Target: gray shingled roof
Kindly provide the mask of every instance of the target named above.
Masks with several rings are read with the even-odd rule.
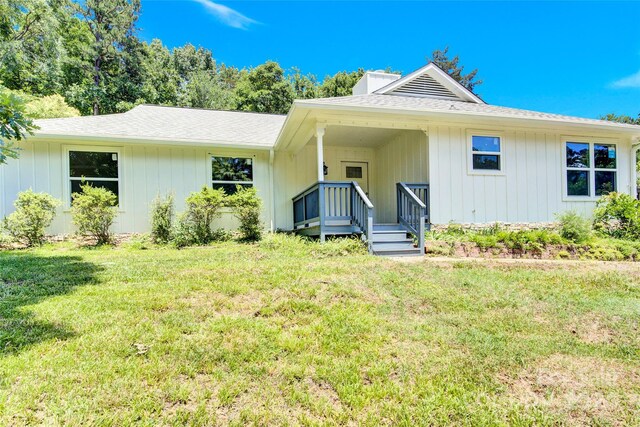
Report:
[[[67,136],[95,138],[114,138],[186,142],[190,141],[202,143],[243,145],[273,147],[286,117],[282,115],[183,108],[146,105],[140,105],[125,113],[94,116],[37,120],[36,124],[41,128],[35,134],[41,136]]]
[[[607,126],[622,129],[637,129],[640,134],[640,126],[630,125],[607,121],[525,110],[485,104],[421,97],[374,94],[358,95],[335,98],[322,98],[296,101],[297,105],[304,106],[349,107],[365,109],[372,109],[443,113],[462,114],[491,117],[519,119],[544,120],[576,124]]]

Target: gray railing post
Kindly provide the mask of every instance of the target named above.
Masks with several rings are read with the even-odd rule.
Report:
[[[318,182],[318,198],[319,220],[320,234],[319,236],[320,242],[325,242],[326,237],[325,232],[325,218],[326,214],[325,209],[325,189],[324,182]]]

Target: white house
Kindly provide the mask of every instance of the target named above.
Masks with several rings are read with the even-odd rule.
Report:
[[[206,184],[232,191],[236,184],[255,186],[264,202],[263,220],[269,229],[295,230],[307,235],[358,234],[370,243],[371,250],[378,253],[402,253],[414,251],[407,233],[419,234],[428,224],[508,222],[512,223],[551,222],[560,211],[575,210],[589,216],[599,196],[613,190],[636,195],[635,155],[639,144],[640,126],[508,108],[486,104],[432,63],[406,76],[368,71],[353,89],[353,96],[295,101],[287,116],[140,105],[127,113],[37,121],[40,130],[23,144],[20,158],[0,167],[0,217],[9,214],[18,192],[29,188],[50,193],[65,203],[50,230],[52,234],[73,232],[69,209],[71,196],[82,178],[118,193],[120,210],[115,232],[148,232],[150,202],[159,194],[174,192],[179,211],[187,195]],[[233,227],[233,217],[227,213],[220,220],[220,226]]]

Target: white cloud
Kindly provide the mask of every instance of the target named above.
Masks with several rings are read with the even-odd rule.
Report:
[[[208,0],[193,0],[205,7],[206,10],[224,24],[230,27],[245,30],[247,30],[251,25],[259,23],[235,10],[221,4]]]
[[[639,72],[616,81],[611,84],[615,88],[640,88],[640,70]]]

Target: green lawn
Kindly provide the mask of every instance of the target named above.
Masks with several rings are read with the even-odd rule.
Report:
[[[565,424],[640,425],[640,265],[628,263],[613,264],[577,263],[519,264],[493,261],[489,264],[432,261],[402,262],[346,252],[355,246],[345,243],[313,244],[277,235],[255,245],[223,243],[208,247],[179,250],[131,244],[116,248],[76,248],[67,242],[34,250],[0,252],[0,425],[214,425],[218,424],[357,425],[550,425]]]

